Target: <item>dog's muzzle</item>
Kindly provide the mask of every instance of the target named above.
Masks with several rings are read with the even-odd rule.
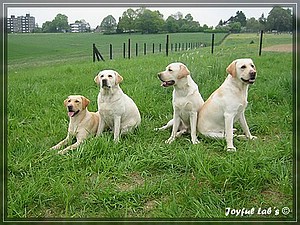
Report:
[[[161,77],[161,73],[158,73],[158,77],[162,82],[161,86],[166,87],[171,86],[175,84],[175,81],[173,80],[168,81],[164,81]]]
[[[71,105],[66,107],[68,108],[68,115],[69,117],[73,117],[78,114],[80,110],[76,111],[76,113],[73,109],[73,106]]]
[[[243,78],[241,78],[242,81],[248,84],[253,84],[255,82],[256,76],[256,71],[252,71],[249,73],[249,77],[251,77],[247,80]]]
[[[111,86],[109,86],[107,81],[108,80],[104,79],[102,81],[102,88],[111,88]]]

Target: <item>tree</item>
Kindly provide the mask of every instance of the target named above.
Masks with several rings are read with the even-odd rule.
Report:
[[[267,18],[264,17],[264,14],[262,14],[260,18],[258,19],[258,23],[259,22],[261,26],[261,30],[265,30],[267,21]]]
[[[61,14],[57,14],[57,15],[52,22],[53,24],[56,28],[57,32],[65,32],[69,30],[68,17],[65,15]]]
[[[175,33],[179,31],[179,26],[176,19],[174,17],[170,16],[169,16],[166,21],[166,26],[165,24],[166,31],[171,33]]]
[[[235,16],[231,16],[230,19],[225,22],[225,24],[227,23],[231,24],[229,23],[234,23],[238,22],[240,23],[242,27],[246,26],[246,18],[245,14],[241,11],[237,11]]]
[[[230,29],[231,32],[235,33],[239,33],[241,31],[241,27],[242,27],[240,22],[235,22],[233,23],[232,23],[229,25]]]
[[[116,31],[117,25],[115,18],[111,15],[109,15],[103,19],[100,25],[101,30],[105,32],[106,33],[114,33]]]
[[[179,20],[183,19],[183,14],[182,13],[178,11],[177,13],[171,15],[171,18],[172,16],[175,20]]]
[[[163,15],[158,11],[152,11],[148,9],[141,9],[136,20],[136,27],[143,33],[157,33],[162,30],[163,26],[164,26],[165,22],[163,19]]]
[[[47,33],[52,33],[57,32],[55,25],[50,21],[45,21],[47,22],[43,23],[42,28],[42,32]]]
[[[68,22],[68,17],[65,15],[61,14],[57,14],[55,18],[51,21],[46,21],[42,26],[42,32],[49,33],[67,32],[70,28]]]
[[[136,30],[136,26],[137,12],[130,8],[123,12],[121,19],[120,17],[119,20],[117,27],[119,28],[117,28],[119,32],[134,32]]]
[[[279,32],[292,31],[292,27],[293,21],[291,10],[287,9],[283,9],[283,8],[279,6],[275,6],[269,13],[267,20],[266,26],[268,30],[276,30]]]
[[[257,20],[253,17],[247,20],[246,29],[247,32],[258,32],[263,29],[262,27],[263,25]]]

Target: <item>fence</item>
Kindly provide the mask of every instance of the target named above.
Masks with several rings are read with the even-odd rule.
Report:
[[[169,52],[185,51],[202,47],[206,47],[208,45],[207,44],[199,42],[184,42],[170,43],[169,35],[166,35],[166,40],[164,44],[160,43],[138,43],[132,44],[132,42],[130,38],[129,38],[127,42],[123,42],[121,49],[119,47],[118,50],[118,54],[119,56],[121,51],[121,53],[123,58],[127,58],[129,59],[133,57],[134,56],[136,57],[140,55],[146,55],[152,53],[152,54],[159,53],[163,53],[167,56],[171,53]],[[93,44],[93,62],[102,60],[104,62],[104,58],[100,52],[97,48],[95,44]],[[109,49],[109,53],[108,58],[111,60],[115,58],[114,55],[114,46],[110,43],[108,47]],[[214,45],[214,34],[212,34],[212,39],[211,37],[212,45],[213,47]]]
[[[142,48],[142,51],[143,55],[147,55],[149,52],[149,47],[151,50],[152,54],[157,53],[163,53],[163,44],[159,43],[159,44],[152,43],[147,45],[147,43],[144,43],[141,47],[141,44],[135,43],[135,51],[132,51],[132,46],[131,39],[128,39],[127,45],[127,47],[125,42],[123,43],[122,48],[123,58],[128,58],[129,60],[132,56],[132,52],[136,52],[135,53],[136,58],[141,53],[140,49]],[[170,52],[176,51],[186,51],[192,49],[196,49],[202,47],[206,47],[206,44],[199,42],[188,42],[174,43],[170,43],[169,39],[169,35],[167,35],[166,38],[165,48],[164,51],[166,56],[168,56]],[[97,61],[103,60],[101,61],[105,61],[99,50],[97,48],[95,44],[93,44],[93,62],[95,62],[97,57]],[[214,54],[215,40],[215,36],[214,32],[211,36],[211,54]],[[111,61],[114,57],[113,52],[113,46],[111,43],[109,46],[109,58]],[[261,56],[262,45],[263,35],[263,31],[261,31],[260,35],[259,56]],[[228,34],[220,41],[222,42],[229,34]]]

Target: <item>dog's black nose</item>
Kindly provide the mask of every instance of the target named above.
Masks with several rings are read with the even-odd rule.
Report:
[[[70,106],[66,106],[68,107],[68,111],[72,111],[73,107],[72,105],[68,105]]]
[[[103,86],[107,86],[107,79],[103,79],[102,82]]]
[[[251,71],[249,74],[251,79],[255,79],[256,75],[256,71]]]

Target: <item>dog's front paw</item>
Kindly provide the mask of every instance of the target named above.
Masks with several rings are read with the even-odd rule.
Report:
[[[196,139],[192,139],[192,144],[199,144],[200,143],[197,138]]]
[[[258,138],[256,136],[252,136],[252,135],[249,137],[250,140],[254,140]]]
[[[67,153],[69,149],[65,148],[67,149],[65,149],[58,151],[57,155],[58,154],[63,155]]]
[[[61,147],[58,145],[56,145],[52,147],[51,146],[50,150],[57,150]]]
[[[236,152],[236,148],[234,147],[227,147],[227,152]]]
[[[254,140],[258,138],[255,136],[249,135],[251,136],[243,135],[237,135],[237,138],[244,140],[248,140],[246,139],[250,140]]]
[[[170,137],[169,139],[165,141],[166,144],[170,144],[176,139],[174,137]]]

